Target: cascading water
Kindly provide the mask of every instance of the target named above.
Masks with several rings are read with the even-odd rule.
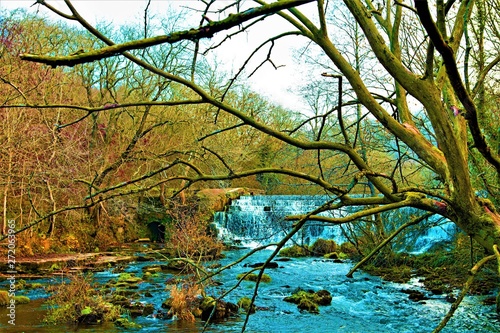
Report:
[[[257,195],[253,196],[243,196],[231,203],[224,212],[215,212],[214,223],[220,239],[227,243],[246,246],[255,246],[279,241],[292,229],[294,221],[286,221],[285,216],[305,214],[319,207],[332,198],[325,195]],[[419,227],[413,228],[413,232],[408,234],[406,241],[399,246],[397,250],[416,253],[424,252],[437,244],[451,240],[457,232],[454,224],[435,215],[430,218]],[[317,238],[332,239],[339,244],[348,240],[339,225],[330,225],[315,221],[308,221],[299,233],[294,236],[287,246],[294,242],[301,245],[311,245]],[[388,233],[409,220],[411,216],[418,215],[417,209],[409,208],[403,208],[395,211],[384,213],[383,217]],[[344,208],[319,214],[332,217],[343,217],[356,211],[357,207],[344,207]],[[411,247],[406,246],[411,243]]]
[[[225,212],[217,212],[214,217],[214,222],[218,230],[219,238],[226,242],[245,245],[270,243],[278,241],[292,230],[294,221],[288,221],[283,218],[287,216],[307,213],[319,207],[327,201],[332,199],[326,196],[290,195],[258,195],[254,196],[244,196],[232,202]],[[346,241],[340,228],[336,226],[330,226],[313,221],[308,221],[301,231],[292,238],[292,242],[308,245],[313,243],[318,238],[333,239],[338,242]],[[339,217],[340,211],[321,213],[322,215]]]

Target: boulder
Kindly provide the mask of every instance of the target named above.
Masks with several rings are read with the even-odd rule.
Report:
[[[222,320],[234,316],[238,315],[239,306],[233,303],[220,300],[216,300],[210,296],[206,296],[200,305],[201,315],[201,319],[205,321],[209,320],[214,321]]]
[[[320,290],[316,292],[310,291],[306,291],[301,289],[297,289],[291,296],[285,297],[285,301],[296,304],[300,311],[307,311],[313,313],[319,313],[319,306],[331,305],[332,297],[330,292],[326,290]]]
[[[260,263],[249,264],[245,264],[244,267],[249,267],[254,268],[261,267],[265,265],[265,268],[278,268],[279,266],[277,262],[270,262],[266,264],[263,262],[258,262]]]

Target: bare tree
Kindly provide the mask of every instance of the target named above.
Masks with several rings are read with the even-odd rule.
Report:
[[[52,7],[49,1],[42,1],[41,5],[67,19],[78,22],[106,46],[71,55],[63,52],[57,55],[22,54],[22,59],[52,66],[76,66],[115,57],[124,57],[146,72],[156,75],[162,81],[181,86],[200,102],[211,106],[214,123],[219,126],[210,136],[250,128],[303,151],[316,153],[327,152],[341,154],[356,171],[347,183],[340,184],[335,176],[324,172],[326,166],[321,158],[306,173],[278,165],[247,169],[228,163],[229,157],[217,154],[215,146],[210,149],[227,171],[216,174],[205,173],[197,165],[198,159],[175,161],[190,169],[172,178],[185,180],[185,186],[205,181],[234,179],[267,173],[285,175],[315,184],[331,195],[333,199],[314,212],[303,216],[289,217],[297,220],[288,237],[299,231],[307,219],[314,219],[333,224],[343,224],[382,212],[407,207],[417,208],[423,213],[409,224],[418,222],[427,213],[438,214],[452,221],[490,253],[498,254],[500,215],[497,211],[500,162],[498,140],[490,130],[498,125],[486,97],[498,91],[498,18],[498,1],[441,1],[415,0],[413,4],[389,0],[381,2],[350,0],[332,9],[331,2],[323,0],[286,0],[269,3],[259,0],[253,1],[254,7],[240,1],[224,2],[226,8],[214,8],[213,2],[203,1],[206,6],[199,10],[201,26],[121,43],[116,43],[82,18],[69,0],[65,0],[67,11],[63,12]],[[261,69],[266,62],[275,65],[273,46],[283,38],[304,39],[323,56],[326,61],[323,66],[332,70],[326,76],[342,77],[356,98],[350,108],[338,107],[334,112],[322,111],[304,122],[316,129],[316,136],[306,135],[304,131],[276,126],[255,114],[243,109],[227,96],[232,91],[237,93],[237,80],[246,70],[241,70],[223,86],[215,86],[201,79],[203,74],[199,72],[199,41],[217,37],[226,44],[232,36],[248,31],[261,24],[264,19],[280,20],[292,29],[274,36],[272,28],[259,49],[268,48],[264,60],[252,68],[246,68],[259,53],[254,53],[241,65],[250,73]],[[407,181],[414,170],[397,167],[402,161],[396,156],[387,162],[398,172],[387,173],[387,167],[373,151],[358,150],[359,136],[351,125],[358,124],[364,112],[372,128],[386,134],[373,136],[373,140],[393,141],[413,161],[426,169],[427,178],[417,184]],[[377,61],[369,68],[361,68],[356,60],[342,52],[343,46],[328,21],[339,10],[360,27],[360,39]],[[193,41],[192,72],[187,75],[164,68],[136,52],[160,45],[176,44],[183,41]],[[322,211],[353,205],[365,208],[342,218],[327,218],[316,215]],[[97,203],[126,185],[116,185],[90,194]],[[365,182],[371,184],[374,190],[370,196],[361,197],[354,195]],[[326,119],[325,124],[334,125],[338,135],[332,135],[332,129],[323,132],[321,119]],[[380,80],[367,80],[367,71],[378,71]],[[185,103],[185,96],[169,99],[168,103]],[[490,198],[478,197],[477,190],[486,190]],[[228,123],[221,120],[221,113],[233,121]],[[486,174],[488,178],[479,181],[473,178]],[[472,43],[481,46],[475,51]],[[158,95],[159,99],[172,97]]]

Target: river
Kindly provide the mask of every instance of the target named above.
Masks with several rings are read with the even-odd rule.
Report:
[[[246,332],[264,333],[279,332],[307,332],[314,333],[335,332],[364,333],[377,332],[420,333],[432,331],[451,306],[445,299],[445,295],[433,295],[423,289],[416,276],[410,284],[398,284],[384,281],[379,278],[362,272],[356,273],[352,279],[345,276],[353,264],[349,262],[340,263],[319,258],[298,258],[279,263],[279,268],[265,270],[273,280],[269,283],[262,283],[256,301],[259,310],[250,317]],[[45,327],[40,323],[44,313],[43,298],[47,297],[47,292],[37,290],[27,293],[33,299],[30,304],[16,306],[16,327],[9,326],[6,308],[0,309],[0,332],[35,332],[39,333],[86,332],[201,332],[204,322],[198,321],[192,325],[173,320],[158,319],[153,316],[135,318],[135,322],[142,325],[141,329],[128,330],[108,325],[81,327],[62,326],[54,327]],[[494,306],[482,305],[483,296],[467,296],[443,332],[451,333],[462,332],[482,333],[487,332],[500,332],[500,322]],[[333,298],[330,306],[320,306],[320,314],[301,313],[294,304],[284,302],[283,298],[297,288],[316,290],[325,289],[331,292]],[[155,278],[139,284],[140,301],[154,304],[157,311],[161,310],[160,305],[167,298],[168,294],[164,287],[165,281],[173,276],[169,274],[159,273]],[[239,273],[247,272],[249,268],[244,265],[264,261],[271,252],[265,249],[226,271],[217,278],[221,285],[210,289],[207,293],[218,295],[232,287],[237,282],[236,277]],[[219,324],[211,324],[205,332],[240,332],[244,321],[244,314],[239,317]],[[235,303],[242,296],[252,297],[255,283],[245,281],[225,299]],[[420,302],[411,301],[402,289],[411,289],[423,291],[430,299]],[[128,265],[124,271],[141,276],[143,266],[155,264],[155,262],[136,262]],[[107,270],[93,274],[95,281],[102,284],[120,275]],[[228,251],[221,263],[225,264],[242,256],[247,250]],[[35,281],[47,284],[57,283],[58,279],[45,280]],[[149,291],[154,297],[143,296]]]

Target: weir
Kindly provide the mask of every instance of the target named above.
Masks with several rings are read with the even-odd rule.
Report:
[[[292,230],[295,221],[286,221],[285,216],[305,214],[319,207],[332,198],[325,195],[254,195],[252,196],[243,196],[231,202],[224,212],[216,212],[214,218],[214,225],[217,229],[218,238],[226,243],[251,247],[278,242],[288,233]],[[457,232],[455,225],[451,222],[435,214],[419,226],[412,228],[403,241],[399,243],[397,250],[414,253],[424,252],[437,245],[441,245],[451,241]],[[308,221],[302,229],[287,243],[287,247],[295,243],[301,245],[312,245],[317,238],[333,239],[338,245],[348,240],[342,226],[328,224],[316,221]],[[403,208],[398,210],[381,214],[387,232],[391,232],[404,223],[409,221],[410,217],[424,214],[413,208]],[[335,217],[344,217],[360,208],[352,207],[346,207],[333,211],[321,213],[320,215]]]

